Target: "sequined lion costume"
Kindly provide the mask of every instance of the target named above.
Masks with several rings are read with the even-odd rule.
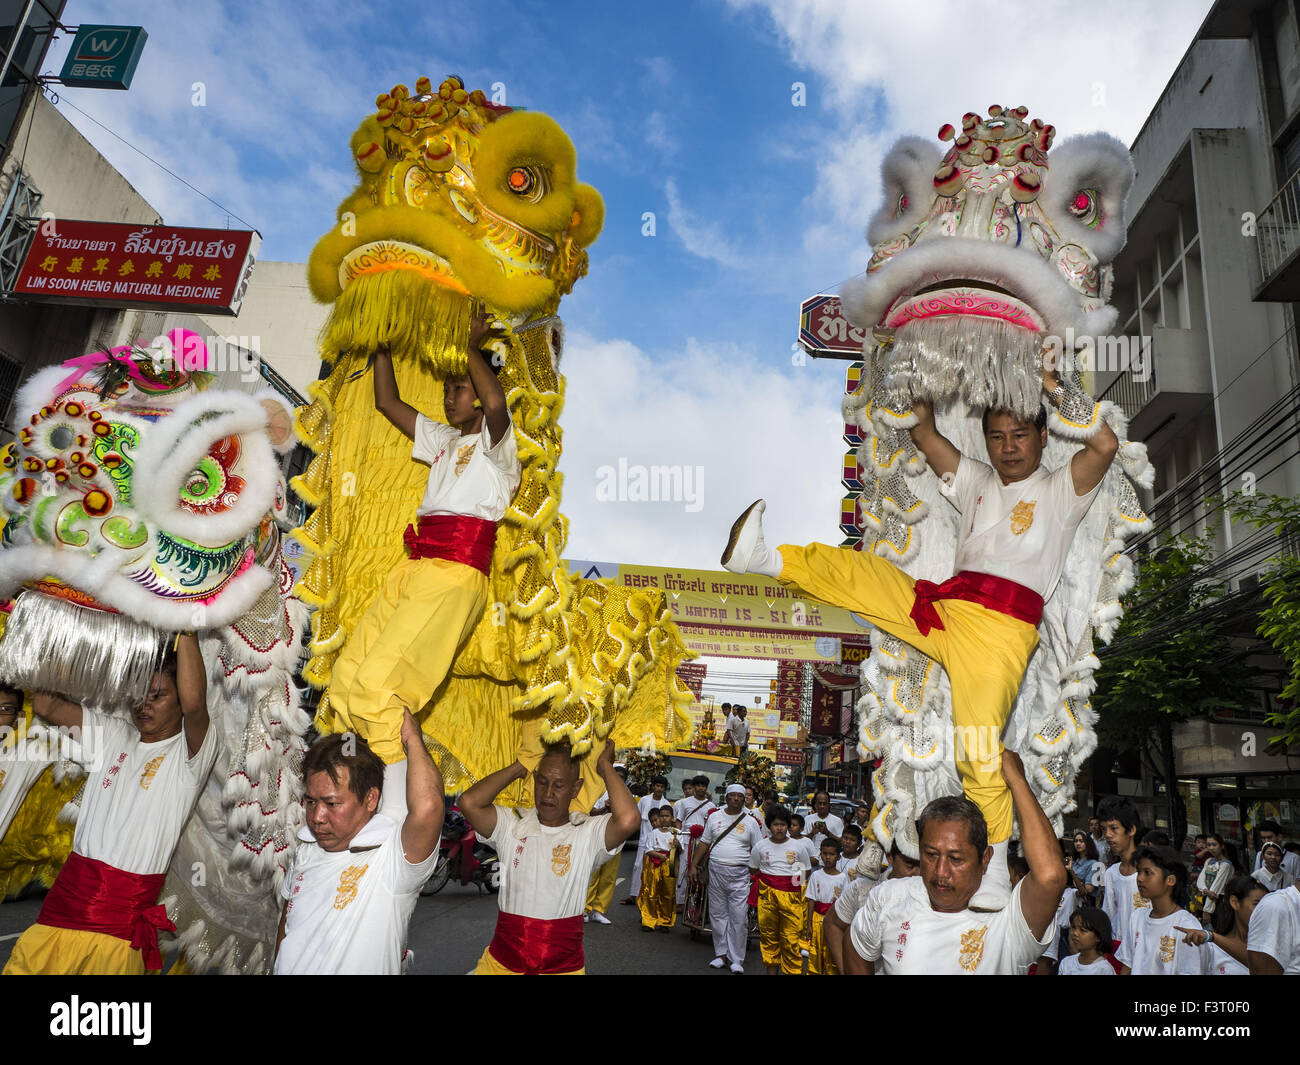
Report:
[[[0,644],[0,679],[21,689],[57,691],[91,707],[120,712],[144,696],[164,642],[180,631],[196,630],[206,667],[208,712],[220,746],[217,761],[178,844],[160,897],[176,926],[186,968],[267,972],[279,910],[278,892],[301,820],[299,768],[309,722],[295,678],[308,609],[290,596],[293,577],[282,555],[280,523],[287,525],[287,491],[277,454],[292,446],[291,409],[269,390],[256,394],[226,387],[207,369],[207,348],[199,335],[178,329],[150,347],[126,346],[42,369],[24,384],[15,399],[19,437],[0,453],[0,503],[4,518],[0,558],[0,598],[16,598]],[[60,759],[31,783],[0,842],[0,899],[36,880],[51,883],[69,853],[79,801],[78,783],[87,767]]]
[[[421,499],[428,470],[412,460],[410,442],[375,409],[368,359],[381,347],[390,350],[402,399],[433,418],[441,415],[442,378],[464,372],[472,300],[481,301],[505,334],[495,347],[522,468],[522,482],[496,534],[486,609],[434,697],[417,717],[449,790],[458,790],[511,761],[524,733],[531,729],[545,743],[567,742],[579,756],[612,735],[622,745],[665,744],[686,733],[687,694],[673,674],[684,652],[662,597],[575,578],[561,564],[568,525],[559,510],[563,377],[559,370],[563,338],[558,303],[587,269],[587,251],[603,225],[603,203],[594,189],[577,181],[575,150],[562,129],[545,115],[497,106],[452,76],[435,88],[426,77],[383,94],[350,141],[360,184],[338,207],[338,224],[319,240],[309,259],[308,278],[315,299],[333,305],[320,340],[329,375],[309,388],[312,404],[296,412],[296,429],[317,456],[292,486],[315,511],[295,534],[312,558],[296,593],[315,608],[306,680],[323,690],[315,722],[322,733],[349,727],[327,690],[334,662],[386,576],[403,558],[403,532]],[[507,794],[512,802],[531,802],[520,786]]]
[[[873,251],[864,277],[846,285],[841,301],[849,318],[869,333],[862,385],[844,399],[845,420],[863,429],[859,466],[867,473],[859,507],[865,524],[861,548],[891,560],[914,578],[940,582],[952,572],[960,516],[940,498],[938,482],[909,436],[914,398],[932,401],[940,431],[966,455],[985,456],[981,412],[992,405],[1031,419],[1041,405],[1043,343],[1061,360],[1059,375],[1067,390],[1058,409],[1049,410],[1044,468],[1058,469],[1105,420],[1121,441],[1119,453],[1070,548],[1064,574],[1042,617],[1039,647],[1031,659],[1004,734],[1005,745],[1021,755],[1034,791],[1059,834],[1064,814],[1074,809],[1074,776],[1096,745],[1089,695],[1094,687],[1094,636],[1109,641],[1122,614],[1119,599],[1133,583],[1131,560],[1122,553],[1124,540],[1149,527],[1133,483],[1150,487],[1152,474],[1144,446],[1126,440],[1126,419],[1114,403],[1096,403],[1087,390],[1093,357],[1122,350],[1109,336],[1118,314],[1109,304],[1113,260],[1125,241],[1124,202],[1134,174],[1124,145],[1101,132],[1075,137],[1052,149],[1055,131],[1022,108],[992,107],[938,131],[946,153],[921,138],[903,138],[883,161],[884,204],[866,230]],[[886,850],[895,839],[903,852],[916,857],[915,817],[930,799],[961,791],[948,736],[953,734],[950,684],[940,665],[896,638],[876,632],[864,675],[868,690],[859,704],[860,748],[883,761],[873,777],[873,832]]]

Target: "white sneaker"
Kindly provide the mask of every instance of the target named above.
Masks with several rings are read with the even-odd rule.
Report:
[[[591,918],[589,914],[584,914],[583,919],[583,923],[585,924],[589,922]]]
[[[730,972],[737,974],[744,974],[744,967],[738,963],[732,963],[730,967]]]
[[[763,538],[762,518],[766,505],[764,500],[759,499],[743,512],[731,528],[728,544],[721,557],[722,567],[736,574],[757,573],[778,578],[783,564],[780,554],[768,548]]]
[[[993,855],[985,872],[980,886],[968,905],[970,909],[989,912],[1003,910],[1010,901],[1011,889],[1010,876],[1007,862],[1009,841],[1003,841],[992,845]]]
[[[716,957],[709,963],[709,967],[716,969],[722,969],[727,965],[726,960],[722,957]]]
[[[590,920],[601,925],[610,925],[613,923],[605,914],[598,911],[593,911],[590,916]]]

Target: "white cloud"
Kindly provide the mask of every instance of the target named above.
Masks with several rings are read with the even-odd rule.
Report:
[[[676,68],[671,58],[666,56],[641,57],[638,62],[647,72],[652,82],[662,88],[668,88],[673,85],[676,74]]]
[[[660,111],[654,111],[647,117],[645,129],[645,139],[647,144],[658,152],[665,158],[669,158],[676,154],[678,146],[676,141],[669,133],[666,116]]]
[[[845,450],[836,399],[843,387],[843,364],[815,362],[778,371],[751,353],[732,346],[706,346],[689,339],[681,349],[649,353],[623,339],[600,340],[575,330],[569,333],[562,365],[566,378],[563,508],[571,523],[566,557],[715,569],[733,518],[759,495],[769,500],[768,525],[773,542],[839,542],[837,470]],[[693,492],[700,467],[703,472],[703,496],[666,502],[598,499],[602,466],[612,469],[616,481],[621,458],[624,467],[678,467],[682,486],[689,468]]]
[[[702,219],[682,202],[675,179],[669,178],[665,184],[665,194],[668,205],[667,218],[671,232],[691,254],[733,269],[743,269],[750,260],[736,249],[717,224]]]

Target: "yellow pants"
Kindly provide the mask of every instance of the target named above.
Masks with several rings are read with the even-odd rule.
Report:
[[[3,975],[145,975],[146,971],[141,952],[133,949],[128,941],[107,934],[59,928],[38,924],[29,928],[18,940],[3,971]]]
[[[811,932],[807,946],[809,953],[808,974],[813,975],[839,975],[839,969],[835,966],[826,942],[824,924],[826,916],[813,909],[811,915]]]
[[[803,970],[799,944],[804,922],[805,902],[801,891],[782,891],[760,882],[758,889],[758,923],[762,960],[766,966],[779,966],[785,975],[800,975]]]
[[[601,865],[593,872],[588,891],[585,909],[589,912],[607,913],[612,902],[617,880],[621,855],[612,858]]]
[[[676,922],[676,878],[671,875],[671,863],[665,860],[657,864],[647,859],[643,866],[641,887],[637,897],[642,926],[653,928],[672,928]]]
[[[330,701],[344,729],[355,731],[386,764],[405,759],[400,737],[404,708],[417,715],[442,684],[457,653],[476,625],[487,599],[487,576],[470,566],[440,559],[407,560],[394,568],[342,650],[330,678]]]
[[[910,616],[915,594],[913,580],[888,561],[869,553],[814,544],[807,547],[782,545],[781,582],[824,602],[858,613],[878,628],[902,640],[943,665],[952,687],[954,759],[966,796],[980,807],[987,823],[989,844],[1010,839],[1014,804],[999,767],[1002,751],[1001,735],[1038,638],[1036,627],[975,603],[959,600],[940,600],[933,604],[944,626],[922,636]]]
[[[485,949],[474,970],[472,975],[523,975],[505,967],[491,955],[489,949]],[[585,967],[566,973],[558,973],[549,975],[585,975]]]

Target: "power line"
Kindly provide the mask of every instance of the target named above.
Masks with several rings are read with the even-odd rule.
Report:
[[[154,158],[130,141],[120,135],[75,105],[68,99],[56,96],[59,102],[71,108],[156,166],[232,218],[251,229],[257,228],[239,216]]]

